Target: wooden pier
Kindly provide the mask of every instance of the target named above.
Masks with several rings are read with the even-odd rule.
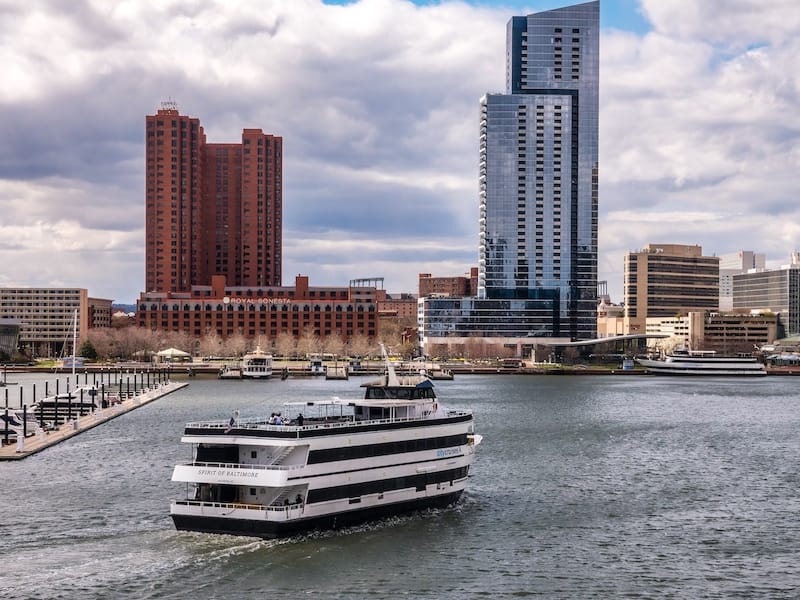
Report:
[[[97,426],[137,408],[159,399],[166,395],[188,386],[187,382],[176,382],[166,381],[149,388],[140,388],[133,393],[125,396],[120,402],[75,418],[64,423],[52,430],[39,432],[25,438],[20,438],[14,443],[0,446],[0,461],[13,460],[20,460]]]

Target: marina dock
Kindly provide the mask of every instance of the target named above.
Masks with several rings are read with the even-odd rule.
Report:
[[[0,461],[20,460],[95,427],[190,385],[185,382],[177,382],[167,381],[156,384],[149,388],[140,388],[133,393],[125,395],[120,402],[94,411],[65,422],[53,430],[39,432],[34,435],[0,447]]]

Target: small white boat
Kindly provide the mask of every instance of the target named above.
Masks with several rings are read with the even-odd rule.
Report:
[[[699,376],[740,376],[755,377],[767,375],[765,365],[752,356],[719,356],[713,351],[701,351],[681,350],[668,355],[663,359],[649,359],[637,358],[636,361],[651,373],[657,375]]]
[[[263,351],[259,345],[253,352],[246,354],[243,358],[241,368],[241,378],[266,379],[271,378],[272,374],[273,360],[272,355]]]
[[[24,434],[27,438],[47,429],[41,426],[32,410],[25,410],[20,408],[14,409],[0,409],[0,438],[4,437],[6,429],[8,429],[10,438],[15,439]]]

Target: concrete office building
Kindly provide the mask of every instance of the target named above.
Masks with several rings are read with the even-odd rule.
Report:
[[[90,328],[108,326],[111,319],[111,300],[90,298],[86,288],[19,288],[0,288],[0,319],[13,321],[19,325],[19,345],[25,354],[33,358],[54,357],[72,354],[73,336],[77,336],[78,345],[85,339]],[[77,313],[77,329],[73,324]]]
[[[779,317],[779,325],[778,338],[800,335],[800,257],[795,253],[790,264],[783,266],[779,269],[747,272],[733,276],[733,308],[738,311],[763,312],[776,313]]]
[[[167,102],[153,115],[146,116],[146,292],[188,292],[195,285],[210,285],[211,275],[224,275],[233,286],[280,286],[282,257],[282,138],[263,133],[261,129],[243,129],[241,143],[208,143],[199,119],[179,114],[175,103]]]
[[[477,337],[494,338],[498,344],[521,347],[529,336],[565,341],[593,339],[596,334],[598,184],[599,2],[595,1],[513,18],[507,24],[506,91],[502,94],[488,94],[481,99],[480,130],[478,297],[457,299],[425,298],[420,318],[423,344],[458,344]]]
[[[639,251],[629,252],[624,259],[624,283],[623,288],[625,311],[625,333],[630,334],[645,333],[646,318],[663,317],[673,317],[691,312],[719,312],[719,258],[715,256],[703,256],[701,247],[696,245],[662,244],[649,244]]]
[[[730,311],[733,307],[733,276],[754,269],[765,269],[766,258],[764,254],[760,254],[749,251],[741,250],[739,251],[720,255],[719,271],[720,273],[720,290],[719,307],[720,311]]]
[[[678,348],[688,348],[696,350],[711,350],[727,355],[752,353],[763,345],[774,342],[778,332],[778,319],[776,315],[727,314],[699,312],[691,312],[682,316],[646,318],[646,332],[654,336],[648,339],[648,347],[661,353],[666,353]],[[660,339],[657,335],[665,335],[670,337]]]

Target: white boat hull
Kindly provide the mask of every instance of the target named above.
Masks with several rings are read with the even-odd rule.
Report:
[[[705,376],[715,376],[726,377],[735,376],[756,377],[765,376],[767,373],[764,365],[755,361],[730,359],[681,359],[674,360],[659,360],[637,359],[638,363],[647,369],[651,374],[660,375]]]

